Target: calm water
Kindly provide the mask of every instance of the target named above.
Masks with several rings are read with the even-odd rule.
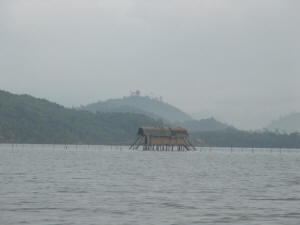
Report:
[[[33,224],[41,225],[68,224],[72,225],[95,224],[113,225],[120,224],[179,224],[281,224],[300,224],[300,150],[278,151],[280,150],[248,150],[234,149],[232,153],[229,149],[205,149],[193,152],[133,152],[124,147],[86,146],[69,146],[66,150],[64,146],[22,145],[14,146],[1,144],[0,149],[0,225]]]

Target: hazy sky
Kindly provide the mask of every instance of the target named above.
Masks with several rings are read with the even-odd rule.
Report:
[[[212,115],[221,120],[242,128],[258,128],[281,115],[294,111],[300,111],[300,0],[144,0],[0,0],[0,88],[15,93],[26,93],[51,100],[67,106],[76,106],[110,98],[120,97],[128,94],[130,90],[140,89],[144,94],[153,93],[158,96],[163,96],[164,100],[189,113],[198,113],[204,116]]]

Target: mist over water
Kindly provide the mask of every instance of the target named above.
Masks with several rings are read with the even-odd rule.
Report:
[[[232,149],[203,149],[193,152],[157,152],[129,151],[127,147],[93,146],[72,146],[46,145],[0,145],[0,224],[12,225],[21,224],[153,224],[293,224],[299,224],[300,218],[300,150],[256,149]]]

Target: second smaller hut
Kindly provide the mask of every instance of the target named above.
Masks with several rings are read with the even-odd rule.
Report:
[[[138,149],[141,145],[144,150],[153,150],[162,151],[160,150],[173,151],[194,150],[195,148],[189,140],[189,134],[185,128],[177,127],[173,128],[167,127],[140,127],[137,133],[137,137],[134,143],[130,147],[130,149]]]

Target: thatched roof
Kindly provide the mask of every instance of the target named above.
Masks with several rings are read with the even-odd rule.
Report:
[[[167,127],[140,127],[138,131],[138,135],[144,136],[148,136],[165,137],[169,137],[173,136],[180,137],[184,137],[188,136],[188,133],[186,129],[185,128],[177,127],[173,128]]]

